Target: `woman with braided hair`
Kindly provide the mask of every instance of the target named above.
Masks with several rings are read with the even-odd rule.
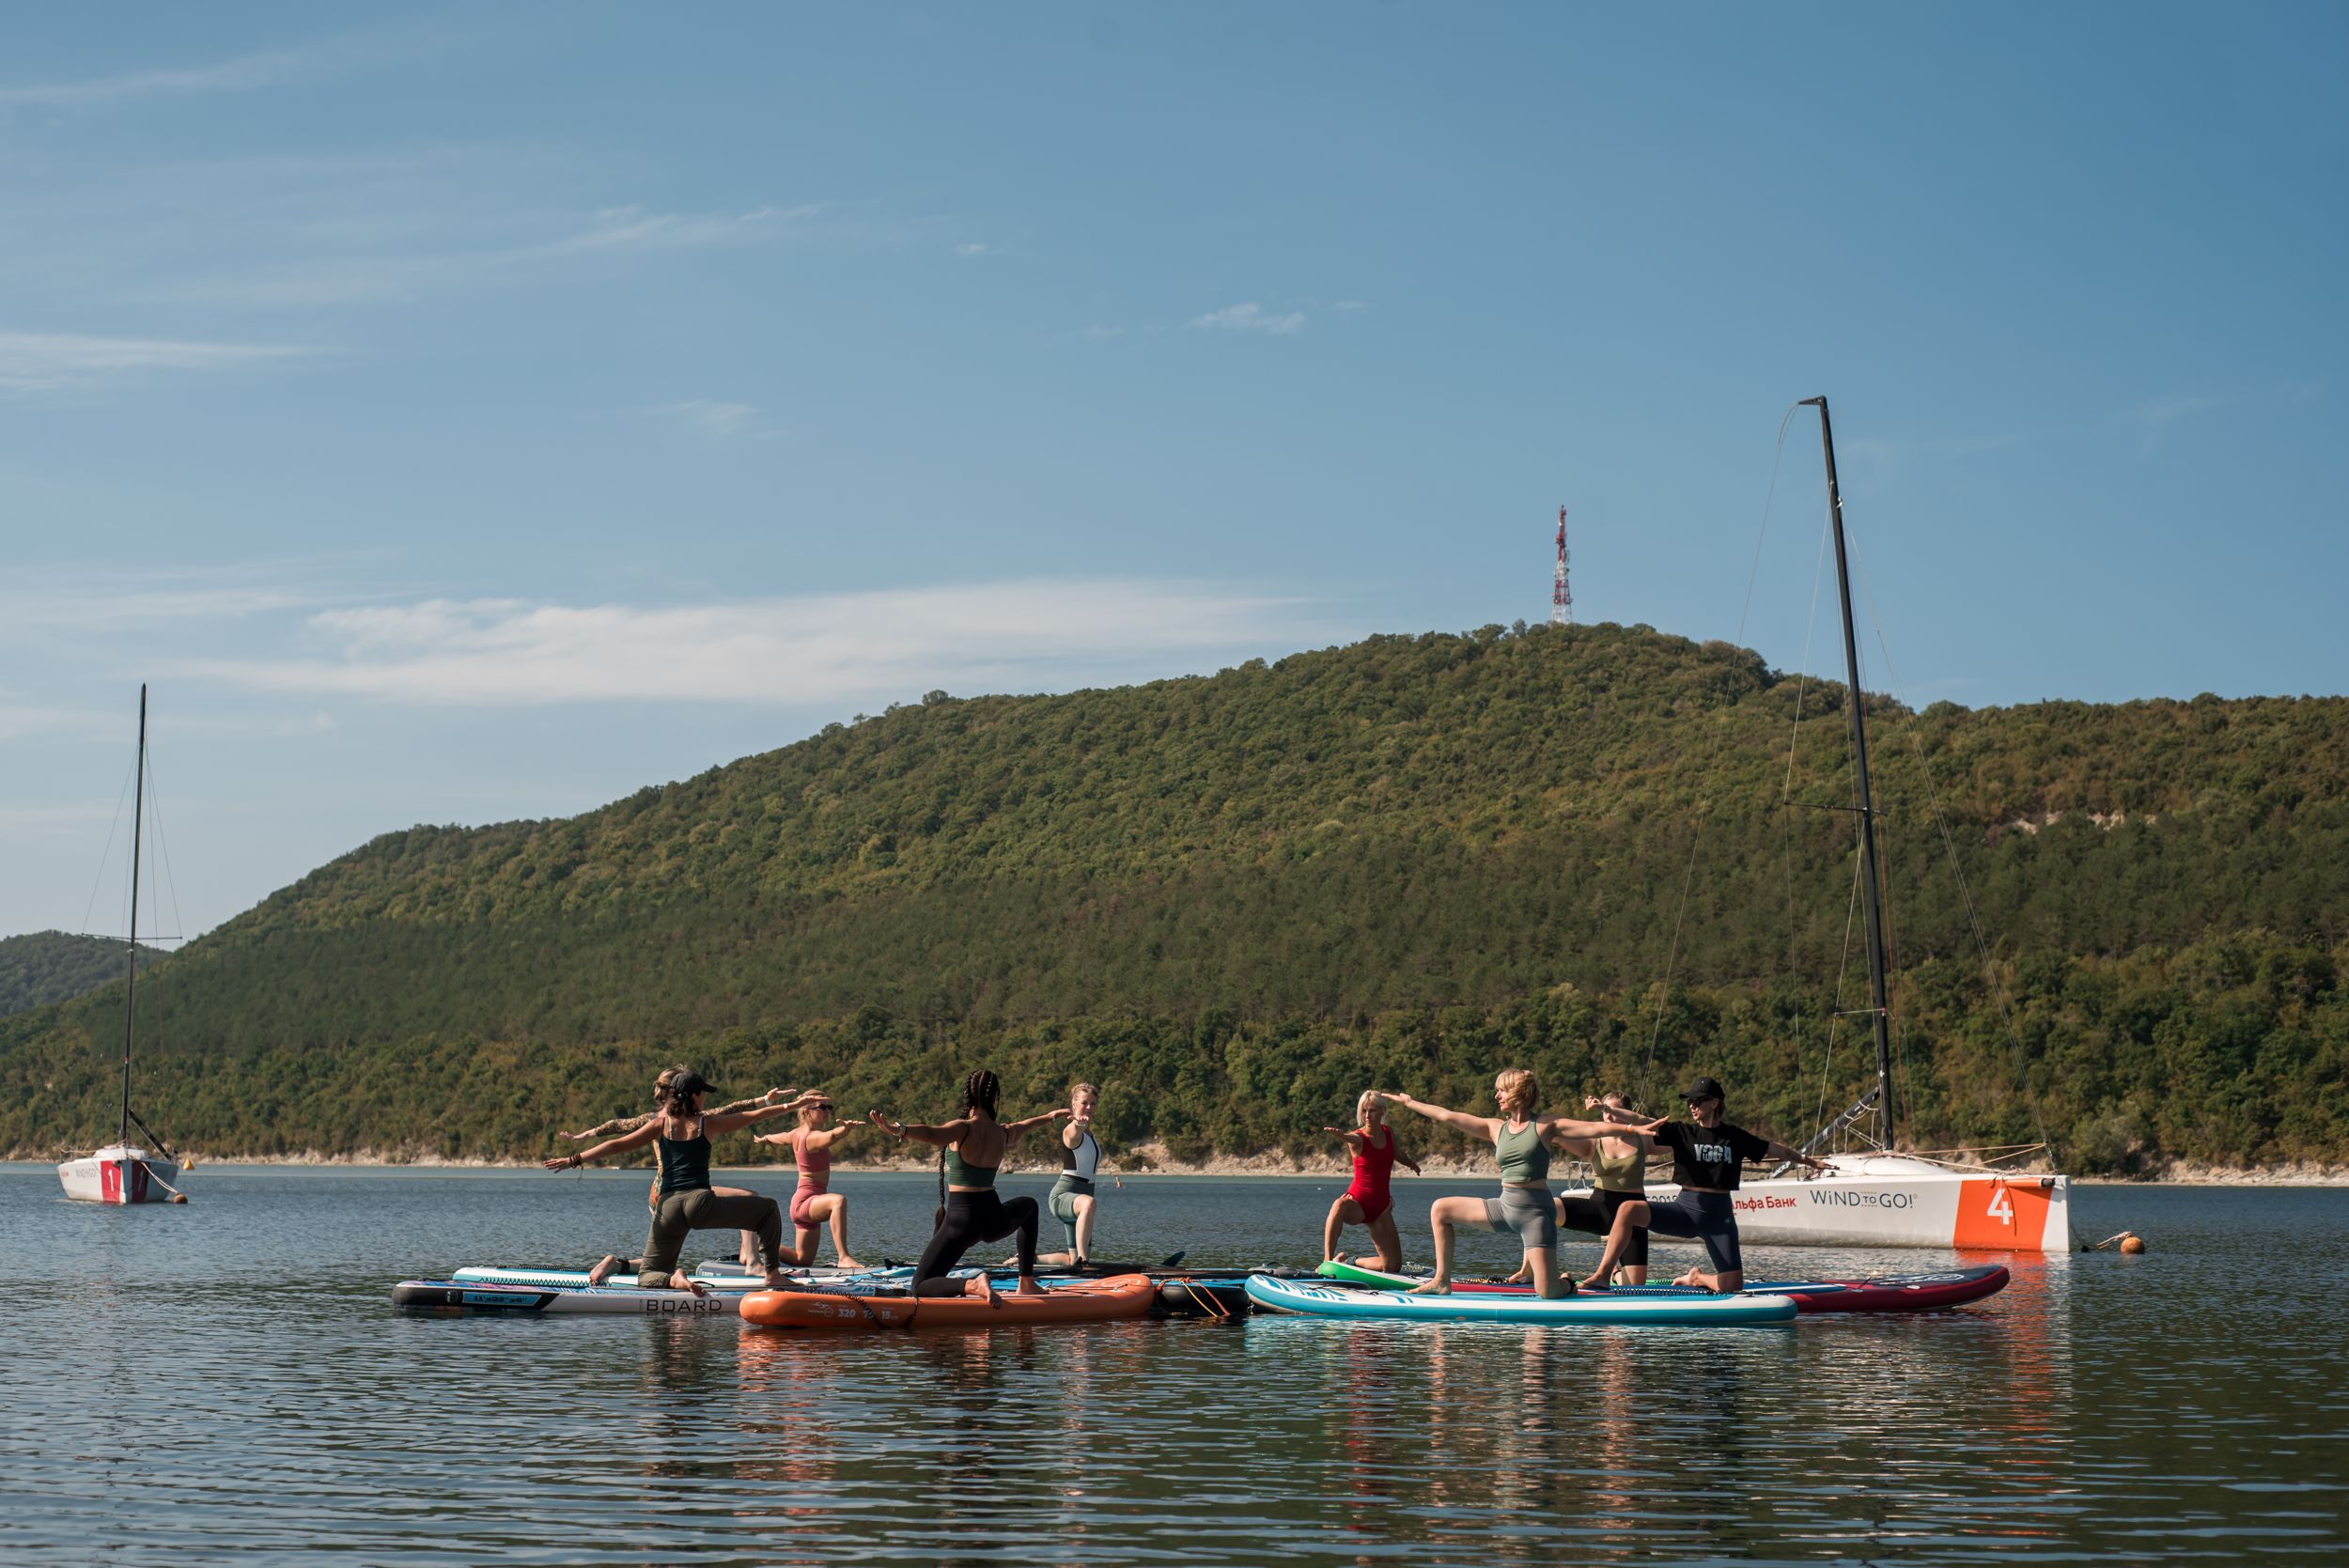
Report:
[[[1001,1082],[992,1071],[977,1070],[964,1079],[961,1115],[939,1126],[895,1122],[875,1110],[867,1114],[873,1125],[901,1140],[909,1138],[939,1147],[942,1201],[937,1229],[915,1269],[911,1287],[914,1295],[935,1296],[966,1294],[991,1302],[996,1295],[984,1269],[965,1284],[946,1278],[972,1246],[1018,1234],[1019,1296],[1045,1294],[1035,1276],[1039,1209],[1034,1198],[1022,1196],[1006,1203],[994,1192],[995,1176],[1011,1143],[1021,1131],[1070,1115],[1068,1107],[1007,1124],[996,1119]]]

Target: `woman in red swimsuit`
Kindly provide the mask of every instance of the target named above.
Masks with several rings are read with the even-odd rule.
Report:
[[[1324,1261],[1348,1261],[1336,1250],[1344,1228],[1351,1223],[1366,1226],[1377,1250],[1378,1268],[1391,1273],[1401,1268],[1403,1258],[1399,1235],[1392,1215],[1390,1183],[1392,1167],[1399,1161],[1419,1175],[1421,1166],[1401,1149],[1395,1134],[1384,1122],[1385,1098],[1375,1092],[1366,1092],[1358,1099],[1358,1119],[1361,1124],[1357,1129],[1323,1128],[1346,1141],[1353,1159],[1353,1181],[1346,1192],[1333,1202],[1324,1224]]]
[[[782,1133],[760,1136],[756,1141],[788,1147],[801,1175],[787,1215],[796,1231],[794,1245],[785,1250],[785,1261],[788,1266],[808,1267],[816,1262],[821,1229],[829,1223],[839,1268],[862,1267],[849,1254],[847,1242],[847,1197],[828,1190],[832,1143],[856,1128],[856,1124],[832,1125],[834,1107],[831,1098],[819,1094],[803,1101],[798,1109],[799,1126]]]

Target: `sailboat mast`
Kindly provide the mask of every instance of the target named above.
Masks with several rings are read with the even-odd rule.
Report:
[[[135,990],[138,951],[136,941],[140,862],[142,852],[143,803],[147,730],[148,687],[142,682],[140,697],[138,740],[134,797],[134,821],[126,1001],[126,1017],[118,1145],[129,1145],[131,1072],[135,1014]]]
[[[1871,1015],[1876,1061],[1878,1110],[1883,1147],[1891,1147],[1894,1117],[1890,1055],[1888,963],[1874,806],[1845,538],[1828,400],[1824,396],[1803,401],[1818,407],[1838,576],[1847,676],[1847,704],[1855,767],[1867,947],[1872,1000]]]

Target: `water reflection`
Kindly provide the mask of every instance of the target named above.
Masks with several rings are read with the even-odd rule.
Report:
[[[495,1177],[383,1177],[211,1170],[206,1203],[163,1217],[197,1225],[113,1224],[0,1188],[0,1245],[63,1264],[56,1281],[0,1284],[18,1369],[0,1438],[0,1501],[10,1555],[32,1560],[281,1560],[940,1561],[1255,1563],[1277,1558],[1350,1561],[1978,1563],[2000,1555],[2116,1565],[2168,1559],[2342,1561],[2349,1463],[2337,1325],[2349,1222],[2327,1193],[2083,1192],[2157,1238],[2155,1253],[2019,1265],[2008,1292],[1976,1308],[1910,1319],[1813,1319],[1769,1330],[1555,1328],[1267,1320],[916,1334],[781,1334],[714,1321],[420,1319],[387,1312],[381,1287],[423,1258],[569,1256],[581,1234],[582,1193]],[[1197,1226],[1196,1254],[1274,1256],[1314,1244],[1284,1187],[1236,1183],[1211,1196],[1137,1184],[1131,1223]],[[925,1188],[859,1188],[879,1246],[927,1222]],[[1773,1252],[1773,1270],[1883,1260]],[[134,1452],[122,1440],[126,1416],[150,1436]]]

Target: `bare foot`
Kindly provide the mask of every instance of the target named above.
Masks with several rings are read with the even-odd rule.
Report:
[[[591,1288],[599,1286],[619,1268],[623,1261],[618,1255],[606,1254],[588,1272],[586,1283]]]
[[[787,1274],[780,1270],[767,1270],[764,1275],[764,1287],[770,1290],[782,1290],[793,1288],[794,1282]]]
[[[1672,1281],[1675,1286],[1703,1289],[1709,1289],[1703,1278],[1699,1270],[1693,1268]]]
[[[686,1292],[698,1296],[707,1294],[707,1288],[680,1269],[672,1273],[669,1280],[668,1288],[678,1291]]]
[[[1021,1275],[1019,1280],[1017,1287],[1011,1295],[1020,1297],[1041,1297],[1047,1294],[1037,1280],[1032,1275]]]
[[[1439,1276],[1424,1283],[1411,1288],[1407,1294],[1450,1295],[1450,1286],[1448,1277]]]
[[[851,1270],[860,1269],[864,1266],[852,1257],[845,1254],[838,1254],[835,1260],[835,1266],[843,1269]]]
[[[990,1306],[996,1305],[998,1296],[986,1271],[982,1270],[968,1280],[965,1288],[965,1296],[979,1299]]]
[[[1585,1290],[1611,1288],[1609,1281],[1595,1273],[1594,1275],[1584,1277],[1575,1282],[1578,1288]]]

